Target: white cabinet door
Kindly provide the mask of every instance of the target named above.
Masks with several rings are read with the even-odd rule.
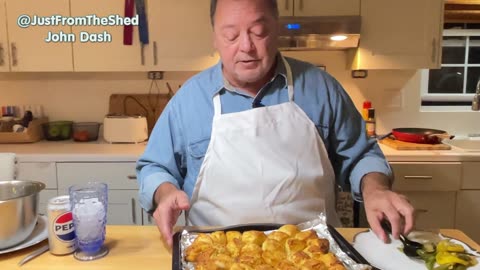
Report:
[[[91,181],[95,181],[107,183],[109,191],[108,194],[108,224],[123,225],[142,225],[142,211],[138,199],[138,185],[136,179],[135,162],[121,162],[115,163],[109,162],[99,163],[57,163],[57,170],[59,194],[68,194],[68,188],[72,185],[84,183]]]
[[[111,42],[82,42],[78,41],[73,44],[74,66],[74,71],[148,71],[147,64],[153,64],[152,53],[152,45],[146,45],[144,49],[144,63],[142,66],[141,47],[138,32],[138,27],[134,25],[133,40],[133,45],[123,45],[123,36],[124,26],[72,26],[72,32],[79,38],[82,32],[95,33],[103,33],[105,30],[111,37]],[[101,1],[93,0],[71,0],[71,8],[72,16],[82,16],[94,14],[99,17],[105,17],[116,14],[124,17],[124,1],[112,0],[105,0]]]
[[[414,0],[393,1],[377,0],[361,0],[361,13],[362,19],[360,45],[356,53],[352,54],[353,60],[352,69],[405,69],[438,68],[441,63],[441,46],[443,23],[443,12],[444,0],[426,0],[422,1]]]
[[[142,210],[138,201],[138,190],[110,190],[108,196],[108,204],[107,223],[111,225],[142,225]]]
[[[463,162],[463,167],[462,174],[463,176],[462,185],[461,189],[466,190],[480,190],[480,183],[478,173],[478,169],[480,166],[480,162]]]
[[[39,214],[47,214],[47,209],[48,201],[52,198],[56,197],[58,193],[56,189],[45,189],[40,192],[39,205]]]
[[[296,0],[277,0],[278,7],[280,16],[293,16],[294,14],[294,1]]]
[[[294,15],[297,16],[356,16],[360,15],[360,0],[295,0],[295,6]]]
[[[97,163],[57,163],[57,173],[59,190],[66,190],[72,185],[79,183],[85,183],[89,181],[95,181],[107,183],[109,190],[138,190],[138,185],[136,179],[135,162],[114,163],[104,162],[106,163],[99,162]]]
[[[56,165],[54,162],[39,162],[23,163],[17,163],[17,180],[23,180],[38,181],[45,184],[46,188],[40,192],[39,205],[39,214],[45,214],[47,213],[46,209],[49,199],[57,196],[58,192],[57,188]]]
[[[455,212],[456,192],[444,192],[436,191],[432,192],[422,191],[417,192],[404,192],[416,210],[416,229],[420,230],[425,229],[454,228],[455,222]]]
[[[26,180],[37,181],[42,182],[46,184],[46,189],[57,189],[57,183],[56,164],[53,162],[34,162],[30,163],[19,163],[17,167],[18,168],[17,175],[17,179],[22,180]]]
[[[476,242],[480,242],[480,213],[479,209],[480,201],[480,190],[461,190],[458,194],[456,209],[456,224],[455,228],[460,230],[467,234],[471,238]]]
[[[112,225],[142,225],[142,210],[138,201],[138,190],[113,190],[109,189],[108,194],[107,222],[107,224]],[[59,190],[59,195],[68,195],[68,190],[63,189]]]
[[[157,47],[156,54],[159,62],[151,68],[156,70],[171,71],[199,71],[218,63],[218,57],[213,47],[213,37],[209,14],[210,0],[162,0],[160,1],[149,1],[147,7],[149,19],[150,42],[156,41]]]
[[[5,0],[0,0],[0,72],[6,72],[10,71],[10,67],[9,65],[10,61],[8,48],[9,44],[7,37],[8,37],[7,32],[7,22],[6,11]]]
[[[7,19],[9,43],[11,71],[73,71],[72,48],[72,43],[66,40],[71,39],[71,31],[70,26],[66,25],[50,26],[32,26],[25,28],[18,27],[17,21],[21,15],[26,15],[32,17],[35,15],[39,17],[49,17],[60,14],[60,18],[70,15],[70,11],[69,0],[43,0],[40,2],[36,0],[6,0]],[[60,34],[65,42],[46,42],[50,33]]]
[[[147,212],[143,211],[142,210],[143,220],[143,225],[157,226],[152,216],[150,216]],[[177,221],[175,225],[176,226],[185,226],[186,224],[185,216],[185,212],[182,212]]]
[[[461,184],[462,164],[459,162],[389,162],[394,172],[395,181],[394,179],[393,189],[397,191],[459,191]]]

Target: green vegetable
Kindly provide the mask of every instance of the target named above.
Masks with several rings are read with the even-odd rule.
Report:
[[[467,253],[462,245],[453,243],[448,240],[442,240],[436,245],[433,243],[427,243],[423,244],[423,248],[417,251],[417,253],[424,262],[428,270],[465,270],[469,267],[478,264],[476,258],[470,254]]]
[[[48,134],[52,137],[58,137],[56,136],[60,135],[60,128],[57,126],[50,126],[48,132]]]
[[[436,262],[435,257],[436,256],[433,256],[429,257],[426,261],[425,259],[425,263],[426,265],[428,270],[433,270]]]

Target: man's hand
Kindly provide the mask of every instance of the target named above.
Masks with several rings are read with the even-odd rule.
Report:
[[[153,217],[160,232],[163,238],[170,247],[172,247],[173,226],[175,225],[179,216],[183,210],[188,210],[190,207],[188,195],[182,190],[178,190],[175,186],[170,183],[164,183],[158,187],[154,194],[155,200],[157,207],[153,214]]]
[[[406,197],[390,190],[387,177],[383,174],[379,173],[371,173],[366,175],[365,175],[362,181],[362,191],[366,214],[370,226],[375,234],[386,243],[389,241],[389,238],[380,225],[381,220],[385,218],[388,219],[392,227],[392,235],[394,239],[398,239],[400,234],[404,234],[406,235],[413,229],[414,223],[414,209]]]

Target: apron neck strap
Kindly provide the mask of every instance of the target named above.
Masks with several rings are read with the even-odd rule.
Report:
[[[293,97],[294,92],[293,83],[293,76],[291,68],[289,64],[286,60],[285,57],[281,56],[281,58],[284,64],[286,70],[287,76],[287,82],[289,101],[292,102],[293,102],[294,98]]]
[[[287,80],[288,93],[289,101],[293,103],[293,96],[294,92],[293,83],[293,77],[291,68],[289,64],[283,56],[281,54],[281,58],[284,64],[286,70]],[[221,115],[221,106],[220,95],[218,91],[214,96],[213,99],[214,111],[214,115],[217,116]]]

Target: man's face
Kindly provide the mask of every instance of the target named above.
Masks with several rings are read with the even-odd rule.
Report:
[[[214,46],[218,51],[222,59],[223,67],[223,71],[231,83],[239,85],[258,82],[266,77],[274,62],[277,49],[277,22],[268,5],[265,0],[219,0],[217,4],[216,13],[214,19]]]

